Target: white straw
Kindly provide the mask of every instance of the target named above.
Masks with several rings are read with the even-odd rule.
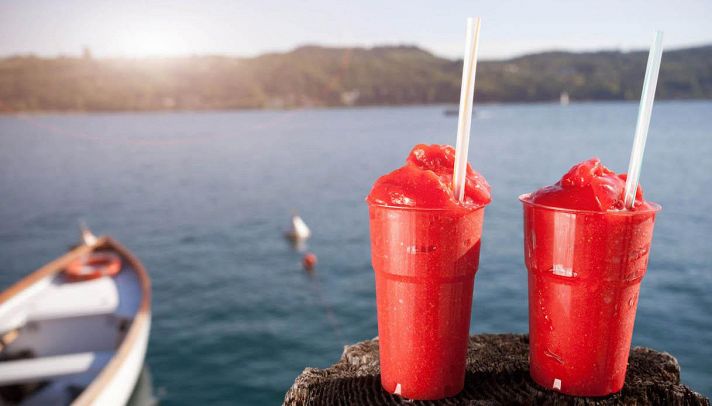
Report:
[[[624,204],[626,209],[632,209],[634,204],[636,193],[638,186],[641,168],[652,111],[658,76],[661,62],[663,33],[662,31],[658,31],[649,52],[648,60],[641,98],[633,146],[630,158],[625,189],[625,197]]]
[[[463,61],[463,68],[457,137],[453,179],[453,190],[456,194],[458,201],[463,202],[464,200],[466,172],[472,113],[472,107],[474,91],[480,27],[480,18],[467,18],[467,30],[465,51]]]

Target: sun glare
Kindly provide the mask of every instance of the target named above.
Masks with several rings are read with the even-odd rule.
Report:
[[[189,50],[186,45],[186,41],[175,28],[168,26],[151,25],[153,26],[140,26],[130,27],[121,33],[114,36],[117,53],[123,56],[132,57],[160,57],[184,55],[188,54]]]

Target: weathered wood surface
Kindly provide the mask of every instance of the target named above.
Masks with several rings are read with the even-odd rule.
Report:
[[[632,348],[624,389],[619,393],[605,398],[577,398],[549,391],[535,384],[529,376],[528,355],[528,336],[509,334],[484,334],[472,336],[470,340],[465,388],[458,396],[435,402],[409,401],[383,391],[380,386],[378,340],[369,340],[346,347],[340,361],[327,369],[306,368],[286,394],[284,404],[288,406],[317,405],[387,405],[398,404],[421,405],[489,405],[512,404],[578,405],[617,405],[621,404],[654,405],[710,405],[709,400],[680,383],[680,368],[676,359],[669,354],[639,347]]]

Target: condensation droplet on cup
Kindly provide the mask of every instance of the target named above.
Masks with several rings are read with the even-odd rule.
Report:
[[[547,325],[548,325],[550,331],[554,331],[553,324],[550,319],[548,315],[545,315],[544,317]]]

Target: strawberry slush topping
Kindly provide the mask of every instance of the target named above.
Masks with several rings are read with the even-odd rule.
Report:
[[[486,205],[491,201],[490,187],[484,177],[467,165],[466,181],[464,202],[460,204],[452,189],[452,183],[455,155],[455,150],[451,146],[435,144],[431,145],[419,144],[412,149],[407,158],[404,166],[379,178],[375,183],[367,198],[369,204],[416,208],[439,209],[451,209],[472,208]]]

